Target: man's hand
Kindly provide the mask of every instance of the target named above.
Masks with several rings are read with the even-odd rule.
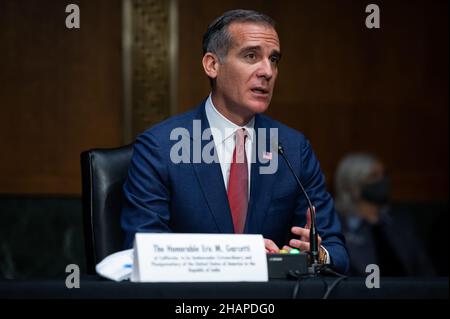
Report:
[[[277,253],[279,252],[279,248],[277,246],[272,240],[264,238],[265,247],[266,251],[266,253]]]
[[[311,217],[309,207],[306,215],[307,219],[307,223],[306,224],[303,228],[295,226],[291,228],[291,232],[296,235],[300,236],[300,239],[291,239],[289,243],[290,247],[288,246],[284,246],[283,249],[289,250],[293,248],[297,248],[301,251],[310,251],[310,237]],[[318,245],[320,248],[321,242],[321,238],[322,237],[318,236]],[[315,213],[315,209],[314,207],[314,211]],[[267,246],[266,244],[266,248],[267,250]]]

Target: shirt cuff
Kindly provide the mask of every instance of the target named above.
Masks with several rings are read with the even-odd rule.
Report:
[[[331,261],[329,253],[325,247],[321,245],[321,246],[324,250],[326,254],[326,259],[325,264],[330,264],[331,262]]]

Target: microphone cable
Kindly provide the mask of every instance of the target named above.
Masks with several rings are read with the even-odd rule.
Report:
[[[319,299],[328,299],[331,294],[336,288],[340,282],[348,278],[348,276],[339,273],[335,271],[330,267],[325,264],[318,273],[306,274],[300,273],[297,271],[292,270],[288,272],[289,277],[296,278],[296,283],[293,290],[291,298],[296,300],[301,287],[301,283],[309,279],[320,278],[324,285],[324,291],[322,297]],[[324,274],[328,274],[338,277],[333,280],[330,286],[323,275]]]
[[[324,290],[328,289],[327,288],[327,284],[325,280],[320,276],[318,276],[315,274],[300,274],[296,271],[291,270],[288,275],[297,279],[292,294],[291,298],[296,300],[301,287],[301,283],[309,279],[317,278],[317,277],[321,278],[323,283],[324,283]]]
[[[349,278],[347,277],[349,276],[341,274],[335,271],[329,267],[323,267],[323,271],[327,273],[327,272],[333,275],[337,276],[337,277],[332,283],[329,287],[327,283],[327,288],[325,293],[322,298],[323,299],[328,299],[328,298],[332,292],[342,280]]]

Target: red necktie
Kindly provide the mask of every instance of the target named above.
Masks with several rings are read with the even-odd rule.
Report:
[[[245,152],[245,143],[246,133],[245,129],[238,129],[235,134],[235,149],[234,149],[232,162],[230,166],[230,171],[227,190],[229,203],[232,215],[235,233],[243,233],[244,229],[248,205],[248,169],[247,160]]]

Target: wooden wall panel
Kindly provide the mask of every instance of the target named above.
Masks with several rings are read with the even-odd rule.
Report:
[[[209,83],[201,68],[201,38],[209,22],[226,10],[234,8],[254,8],[270,15],[277,20],[283,55],[278,82],[269,115],[305,133],[311,141],[320,160],[331,190],[334,170],[340,158],[350,151],[368,151],[376,153],[386,162],[394,182],[394,197],[398,200],[431,201],[448,199],[448,1],[379,1],[381,12],[381,30],[367,30],[364,25],[366,2],[331,0],[312,1],[238,0],[215,1],[199,0],[179,0],[178,4],[179,14],[179,65],[178,90],[179,112],[188,110],[209,94]],[[0,194],[80,194],[79,153],[86,148],[121,145],[123,132],[121,54],[121,0],[71,1],[81,6],[81,30],[69,30],[64,27],[66,2],[55,0],[2,0],[0,4],[0,120],[1,172]]]
[[[310,140],[320,160],[330,191],[338,161],[348,152],[365,151],[376,153],[386,164],[393,178],[394,199],[420,201],[448,200],[448,3],[444,1],[378,1],[381,11],[381,29],[366,29],[364,22],[366,17],[364,1],[323,0],[319,1],[219,1],[196,0],[192,1],[180,1],[180,60],[179,93],[180,111],[188,110],[209,93],[209,84],[201,68],[201,38],[209,22],[226,10],[236,8],[252,8],[268,14],[276,20],[283,54],[279,76],[269,115],[305,133]]]
[[[79,195],[81,191],[79,161],[79,153],[87,148],[116,146],[122,143],[121,70],[121,0],[76,1],[42,0],[1,0],[0,6],[0,144],[2,149],[0,157],[1,177],[0,194],[52,194]],[[67,29],[65,25],[65,6],[70,3],[78,3],[81,13],[81,29]]]

